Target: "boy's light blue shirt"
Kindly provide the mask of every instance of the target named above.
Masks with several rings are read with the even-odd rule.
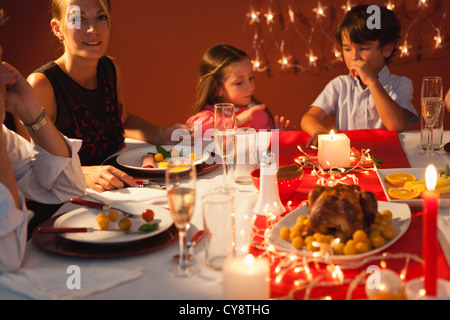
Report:
[[[340,130],[371,129],[372,128],[385,128],[379,116],[373,99],[368,88],[364,89],[360,86],[358,78],[353,78],[350,74],[337,77],[327,84],[325,88],[319,95],[311,106],[317,106],[326,112],[327,116],[335,114],[335,129]],[[411,80],[406,77],[402,77],[391,74],[386,64],[380,71],[377,76],[382,86],[393,100],[401,107],[410,111],[410,116],[408,121],[408,125],[416,124],[419,119],[417,112],[412,104],[413,86]]]

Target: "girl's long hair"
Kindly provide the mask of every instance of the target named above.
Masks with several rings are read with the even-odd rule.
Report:
[[[248,55],[243,51],[232,46],[223,44],[219,44],[207,50],[203,56],[200,66],[200,77],[197,86],[197,90],[196,101],[193,107],[193,116],[200,111],[205,104],[213,104],[216,100],[219,88],[221,86],[225,76],[225,69],[232,63],[241,61],[247,58],[249,59]]]

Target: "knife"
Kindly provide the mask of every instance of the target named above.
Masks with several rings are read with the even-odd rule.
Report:
[[[99,231],[108,231],[123,232],[129,234],[137,234],[150,233],[147,231],[135,231],[116,229],[99,229],[84,227],[59,227],[61,228],[55,227],[38,227],[38,232],[46,234],[63,233],[85,233]]]
[[[110,205],[105,204],[97,202],[90,201],[78,198],[73,198],[69,200],[71,201],[69,202],[80,205],[97,209],[102,210],[109,210],[114,209],[120,211],[126,216],[130,218],[140,218],[141,216],[142,215],[134,214],[130,213],[118,208],[115,208]]]
[[[160,189],[164,190],[165,188],[165,186],[149,180],[147,179],[141,179],[135,178],[134,180],[138,185],[139,188],[147,188]]]

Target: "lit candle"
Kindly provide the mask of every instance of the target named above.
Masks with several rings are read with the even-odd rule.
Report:
[[[437,214],[439,206],[439,192],[434,190],[436,185],[437,177],[437,173],[435,168],[433,165],[429,165],[426,169],[425,175],[427,190],[422,192],[423,204],[423,248],[424,270],[424,284],[425,294],[428,296],[436,296],[437,268]]]
[[[319,164],[323,169],[327,169],[331,167],[336,168],[344,168],[350,166],[350,139],[344,134],[335,134],[332,129],[329,135],[326,134],[318,135],[318,160]]]
[[[222,269],[223,277],[224,299],[231,300],[265,300],[270,298],[269,276],[269,264],[267,259],[256,259],[250,254],[243,258],[227,258]]]

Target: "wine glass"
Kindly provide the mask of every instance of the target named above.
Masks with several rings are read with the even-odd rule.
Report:
[[[169,271],[170,274],[177,277],[189,277],[199,273],[199,268],[193,265],[189,265],[188,260],[188,255],[186,246],[187,242],[186,238],[190,220],[194,212],[195,201],[196,197],[196,167],[191,159],[184,157],[178,157],[169,159],[165,175],[168,203],[175,226],[178,229],[179,239],[180,256],[178,265],[173,267]]]
[[[215,190],[221,192],[230,192],[236,190],[232,185],[228,184],[229,179],[228,175],[229,171],[228,164],[228,159],[234,155],[234,139],[236,123],[234,107],[234,104],[230,103],[219,103],[214,105],[214,139],[217,152],[219,152],[222,158],[223,170],[223,182],[222,186],[216,188]]]
[[[421,111],[422,115],[427,131],[427,135],[428,139],[426,152],[425,155],[427,157],[431,157],[437,154],[434,150],[434,128],[440,120],[441,111],[443,107],[443,86],[442,77],[432,76],[423,78],[421,94]]]

